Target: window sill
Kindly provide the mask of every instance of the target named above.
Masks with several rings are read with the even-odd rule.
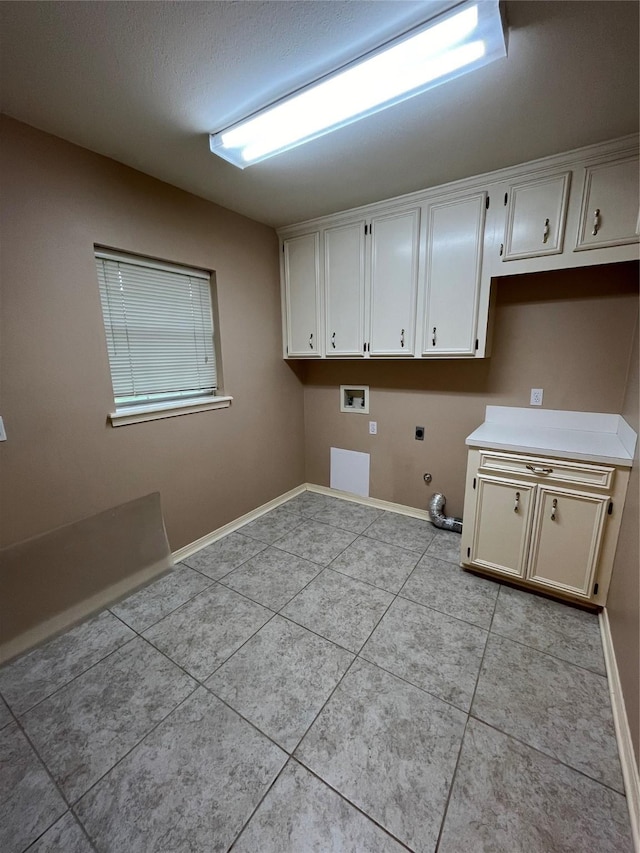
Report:
[[[119,409],[108,415],[111,425],[115,427],[153,420],[200,412],[215,409],[226,408],[230,406],[233,398],[229,396],[203,397],[182,401],[166,403],[151,403]]]

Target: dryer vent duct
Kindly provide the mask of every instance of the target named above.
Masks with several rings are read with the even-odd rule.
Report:
[[[445,516],[443,513],[446,503],[446,499],[443,494],[437,493],[431,496],[429,507],[429,514],[432,524],[439,528],[455,532],[462,534],[462,519]]]

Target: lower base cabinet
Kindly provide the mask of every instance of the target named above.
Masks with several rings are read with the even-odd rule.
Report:
[[[563,598],[605,605],[629,474],[628,469],[590,463],[472,449],[469,453],[465,499],[461,564],[533,588],[539,588]]]

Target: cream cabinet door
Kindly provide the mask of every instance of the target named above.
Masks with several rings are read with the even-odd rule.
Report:
[[[371,330],[368,351],[372,356],[414,356],[415,341],[416,303],[419,249],[419,228],[420,208],[411,209],[372,218],[371,224],[370,287],[371,312]]]
[[[528,180],[512,184],[508,193],[508,203],[503,252],[502,256],[504,261],[562,253],[566,213],[571,173],[567,171],[557,175],[536,177]]]
[[[320,298],[319,255],[319,232],[311,233],[286,239],[283,244],[284,268],[284,293],[286,317],[287,356],[292,357],[319,357],[321,353],[318,325]]]
[[[608,506],[609,497],[538,486],[537,504],[533,525],[532,544],[527,579],[545,586],[587,598],[591,597],[596,566],[598,560]]]
[[[586,168],[579,230],[576,250],[620,245],[639,241],[638,230],[640,200],[639,196],[640,174],[638,157],[636,156],[590,166]]]
[[[363,356],[365,343],[364,319],[365,315],[365,220],[326,229],[324,234],[326,322],[325,352],[327,356]]]
[[[535,487],[530,484],[487,477],[481,475],[477,476],[477,492],[476,513],[470,559],[472,564],[508,575],[524,578],[527,556],[527,547],[529,539]]]
[[[423,333],[423,355],[473,355],[475,350],[477,311],[481,269],[487,194],[481,191],[467,197],[431,204],[428,210],[427,237],[426,284],[427,291]]]

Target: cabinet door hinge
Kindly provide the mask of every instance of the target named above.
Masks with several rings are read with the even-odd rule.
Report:
[[[594,586],[593,591],[593,595],[595,595],[598,593],[598,589],[599,587],[598,583],[595,583]]]
[[[282,247],[282,251],[284,254],[285,250],[285,246],[283,242]]]
[[[486,209],[488,210],[490,206],[490,196],[487,195],[485,205]]]
[[[506,206],[508,202],[508,193],[505,193],[504,198],[504,206]]]
[[[475,350],[477,351],[479,348],[479,339],[476,339],[475,344]]]
[[[608,510],[608,514],[611,515],[612,515],[613,509],[613,502],[609,502]]]
[[[504,245],[502,242],[500,245],[499,255],[501,256],[503,255]]]
[[[468,547],[467,550],[467,557],[470,558],[470,547]]]
[[[367,349],[367,344],[365,343],[367,342],[363,343],[363,352],[366,353]]]
[[[366,223],[364,226],[364,229],[365,237],[368,233],[368,227]]]
[[[476,478],[474,478],[473,481],[473,488],[475,491],[476,487]]]

